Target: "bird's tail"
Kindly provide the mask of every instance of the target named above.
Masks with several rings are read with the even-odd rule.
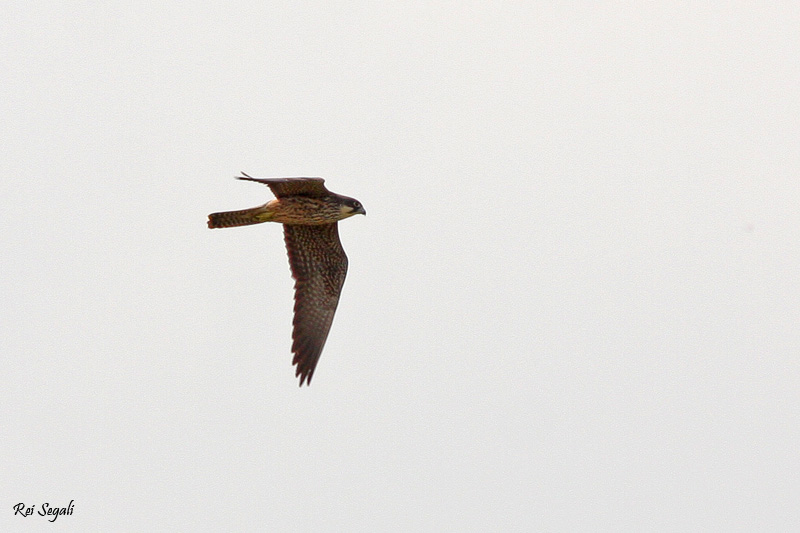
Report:
[[[208,228],[220,228],[241,226],[255,224],[269,221],[271,218],[269,211],[263,206],[242,210],[225,212],[213,213],[208,216]]]

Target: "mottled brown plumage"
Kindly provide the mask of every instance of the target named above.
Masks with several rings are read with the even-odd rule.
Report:
[[[337,221],[356,214],[367,214],[357,200],[330,192],[326,189],[322,178],[253,178],[246,174],[238,179],[265,183],[277,198],[261,206],[243,210],[209,214],[208,228],[232,227],[271,221],[284,224],[284,236],[295,286],[295,296],[292,350],[296,367],[296,376],[300,376],[300,385],[310,382],[330,329],[347,271],[348,261],[339,239]]]

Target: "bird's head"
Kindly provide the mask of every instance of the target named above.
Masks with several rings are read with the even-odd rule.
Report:
[[[346,218],[354,215],[361,214],[366,215],[366,212],[363,206],[358,200],[351,198],[347,197],[343,197],[340,206],[341,214],[342,218]]]

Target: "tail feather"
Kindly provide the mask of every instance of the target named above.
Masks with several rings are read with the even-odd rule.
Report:
[[[208,228],[220,228],[241,226],[255,224],[268,221],[269,219],[268,213],[263,205],[258,207],[242,210],[225,212],[213,213],[208,216]]]

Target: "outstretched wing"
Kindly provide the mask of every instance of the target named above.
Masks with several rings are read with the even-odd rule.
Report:
[[[242,172],[243,176],[236,179],[252,181],[268,185],[275,196],[279,198],[294,195],[298,195],[312,197],[323,197],[331,194],[324,185],[324,179],[316,177],[269,178],[254,178]]]
[[[295,296],[292,352],[294,353],[293,364],[297,364],[296,375],[300,377],[300,387],[305,381],[309,384],[328,335],[338,303],[342,287],[346,276],[348,261],[339,239],[337,223],[319,225],[294,225],[284,224],[284,235],[292,274],[295,281]]]

